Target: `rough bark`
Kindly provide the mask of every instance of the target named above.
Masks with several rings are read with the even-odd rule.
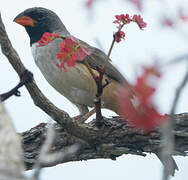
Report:
[[[105,158],[115,160],[119,156],[123,154],[132,154],[145,156],[145,153],[157,153],[160,149],[160,132],[153,132],[148,135],[142,134],[141,132],[133,130],[132,128],[127,126],[123,120],[119,118],[105,118],[105,124],[102,129],[97,131],[98,137],[96,140],[94,135],[93,141],[89,144],[67,132],[64,128],[57,124],[55,125],[56,135],[54,143],[51,149],[52,152],[62,151],[69,146],[76,143],[81,145],[80,150],[75,154],[62,161],[56,162],[52,165],[73,161],[88,160],[92,159]],[[27,169],[31,169],[37,158],[39,154],[39,150],[45,139],[47,127],[45,123],[39,125],[26,132],[22,133],[23,141],[24,156],[24,160],[26,164]],[[172,131],[175,136],[175,148],[174,155],[187,156],[188,144],[188,113],[181,114],[175,115],[174,114],[173,118],[175,122],[175,129]],[[93,123],[86,125],[92,128],[96,128]]]

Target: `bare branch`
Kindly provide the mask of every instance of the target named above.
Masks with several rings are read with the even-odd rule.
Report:
[[[94,159],[105,158],[114,160],[118,157],[124,154],[130,154],[146,156],[145,152],[152,153],[158,153],[161,141],[159,132],[153,132],[149,135],[146,135],[134,130],[126,125],[122,119],[118,118],[112,118],[108,119],[104,118],[105,127],[101,130],[100,139],[97,143],[88,145],[90,144],[85,143],[78,138],[66,132],[65,128],[60,127],[57,123],[55,126],[55,137],[53,145],[51,149],[51,153],[57,152],[61,152],[72,145],[77,144],[80,146],[79,151],[75,154],[63,160],[61,160],[55,164],[50,165],[54,166],[58,164],[72,161],[76,161]],[[44,142],[46,134],[47,125],[43,123],[22,134],[23,139],[24,157],[25,162],[27,169],[31,169],[35,163],[37,158],[39,154],[39,150]],[[184,114],[174,115],[173,117],[175,124],[174,128],[173,133],[175,137],[175,148],[173,153],[174,155],[187,156],[188,144],[188,114],[186,113]],[[94,123],[89,125],[95,129]]]
[[[177,63],[184,61],[187,61],[188,59],[188,55],[186,52],[185,54],[178,56],[172,59],[165,64],[168,65],[175,65],[173,64]]]
[[[18,89],[27,83],[31,82],[33,77],[33,74],[30,72],[26,70],[21,76],[20,79],[20,81],[14,88],[7,92],[2,94],[0,94],[0,99],[2,102],[6,100],[12,96],[14,95],[16,96],[20,96],[20,91],[19,93]]]
[[[171,171],[172,173],[174,168],[178,169],[176,168],[178,167],[174,167],[173,159],[171,157],[172,153],[173,155],[174,145],[174,135],[172,132],[174,128],[174,123],[172,118],[170,118],[166,123],[163,127],[162,130],[162,147],[163,145],[162,152],[162,157],[164,165],[164,168],[163,179],[166,180],[168,179],[168,173],[169,175]],[[187,71],[183,79],[183,80],[180,85],[177,89],[176,93],[172,106],[170,114],[170,117],[172,117],[174,115],[181,93],[183,89],[187,83],[188,79],[188,69]]]
[[[179,87],[177,88],[175,98],[173,102],[172,108],[170,114],[173,115],[174,115],[178,102],[179,99],[182,91],[185,86],[186,86],[188,79],[188,69],[187,72],[186,72],[184,77]]]

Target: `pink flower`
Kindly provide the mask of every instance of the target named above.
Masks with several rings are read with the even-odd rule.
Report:
[[[151,103],[151,99],[152,95],[156,92],[156,89],[154,85],[155,82],[152,82],[153,77],[160,78],[161,76],[161,74],[159,70],[156,66],[148,67],[145,66],[141,68],[143,68],[143,72],[141,76],[137,77],[137,81],[135,85],[134,84],[134,89],[142,104],[146,104]]]
[[[135,99],[134,100],[130,100],[130,95],[126,88],[122,88],[119,90],[118,99],[120,109],[119,110],[122,115],[128,123],[128,124],[136,129],[144,131],[146,133],[148,133],[154,130],[167,120],[167,116],[165,115],[161,115],[157,110],[152,101],[152,97],[156,91],[156,89],[153,84],[148,84],[148,79],[152,77],[150,76],[160,77],[160,74],[158,70],[154,67],[149,67],[151,68],[144,67],[143,72],[141,76],[137,78],[137,80],[136,84],[132,87],[136,95]]]
[[[136,22],[140,29],[142,29],[146,27],[147,25],[148,24],[144,22],[142,17],[140,15],[136,15],[135,13],[135,16],[134,14],[132,19],[135,23]]]
[[[117,15],[115,16],[116,20],[115,19],[114,23],[122,24],[120,23],[124,24],[127,24],[131,22],[131,20],[129,14],[123,15],[125,14],[120,14],[122,15]]]
[[[60,62],[60,64],[57,64],[57,66],[61,71],[62,67],[66,72],[68,70],[65,68],[65,64],[67,64],[68,67],[72,67],[75,66],[77,60],[81,61],[84,60],[87,55],[91,54],[91,52],[89,48],[85,46],[80,44],[78,40],[72,37],[70,38],[66,38],[60,45],[60,50],[57,54],[57,58]]]
[[[115,32],[113,36],[115,41],[118,43],[125,37],[125,33],[122,30],[122,29],[124,26],[125,25],[130,23],[131,22],[136,22],[141,30],[142,29],[147,25],[143,20],[140,15],[134,15],[133,18],[130,18],[129,14],[120,14],[122,15],[118,15],[114,16],[116,17],[116,20],[112,22],[118,24],[117,29],[118,27],[118,31],[116,33]]]
[[[45,46],[46,45],[52,41],[53,40],[57,38],[58,38],[59,34],[55,32],[51,33],[47,32],[45,32],[42,36],[41,40],[38,41],[39,45],[36,46],[38,47]]]
[[[119,43],[123,38],[124,40],[125,35],[126,34],[122,31],[116,31],[118,32],[114,33],[114,38],[117,43]]]

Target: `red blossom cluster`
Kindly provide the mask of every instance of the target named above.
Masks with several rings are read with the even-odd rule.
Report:
[[[156,88],[154,87],[154,83],[151,83],[151,79],[155,77],[156,78],[160,78],[161,76],[159,70],[154,67],[143,67],[143,72],[141,76],[137,78],[137,82],[136,83],[133,87],[133,91],[134,90],[136,95],[134,99],[132,101],[130,98],[129,92],[125,91],[127,90],[121,87],[120,92],[118,96],[118,100],[120,107],[120,112],[124,118],[125,118],[129,125],[135,128],[136,129],[144,131],[146,133],[148,133],[154,130],[167,120],[167,116],[164,116],[159,113],[153,103],[152,98],[152,97],[156,91]]]
[[[44,46],[51,42],[53,40],[59,37],[59,34],[55,32],[51,33],[47,32],[45,32],[42,37],[41,40],[38,41],[38,45],[39,43],[38,47]]]
[[[119,24],[121,26],[125,24],[127,24],[131,22],[131,18],[130,18],[129,14],[123,15],[125,14],[120,14],[122,15],[117,15],[115,16],[116,20],[113,22]]]
[[[125,34],[122,30],[123,26],[130,23],[131,22],[136,22],[137,24],[141,30],[147,26],[147,25],[143,20],[143,19],[140,15],[136,15],[136,14],[132,16],[131,18],[129,14],[120,14],[122,15],[117,15],[115,16],[116,20],[112,22],[119,25],[118,26],[117,25],[118,31],[114,33],[114,40],[119,43],[125,36]]]
[[[57,64],[57,66],[60,70],[63,69],[66,71],[67,71],[65,65],[66,63],[68,67],[72,67],[75,66],[76,60],[80,60],[80,61],[84,60],[87,55],[91,54],[91,52],[89,48],[83,45],[81,45],[77,39],[72,37],[70,38],[66,38],[60,45],[60,50],[57,55],[57,58],[60,62],[60,64]]]
[[[126,34],[122,31],[116,31],[118,32],[114,33],[114,38],[117,43],[119,43],[123,38],[124,40],[125,35]]]
[[[83,45],[81,45],[77,39],[71,36],[70,38],[64,38],[63,36],[64,41],[59,45],[60,47],[60,49],[58,53],[57,54],[57,58],[60,62],[60,64],[56,64],[57,66],[60,70],[63,69],[66,71],[68,71],[67,70],[65,66],[66,63],[68,67],[72,67],[75,66],[76,60],[80,60],[80,61],[84,60],[87,55],[91,54],[91,52],[89,48]],[[59,34],[55,32],[51,33],[45,32],[42,37],[41,40],[38,41],[38,47],[44,46],[51,42],[53,40],[57,38],[62,38]]]
[[[140,29],[142,29],[146,27],[147,25],[148,24],[144,22],[142,17],[139,15],[133,15],[132,21],[136,22]]]

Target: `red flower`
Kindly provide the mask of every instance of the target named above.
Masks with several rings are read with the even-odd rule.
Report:
[[[122,31],[116,31],[118,32],[114,33],[114,38],[117,43],[119,43],[123,38],[124,40],[125,35],[126,34]]]
[[[125,34],[122,30],[123,26],[130,23],[132,21],[137,23],[141,30],[142,29],[145,27],[146,27],[146,23],[143,20],[140,15],[134,15],[133,18],[130,18],[129,14],[120,14],[122,15],[118,15],[114,16],[116,17],[116,20],[112,22],[118,24],[117,29],[118,27],[118,31],[115,33],[114,33],[113,37],[114,35],[114,39],[118,44],[125,36]]]
[[[116,20],[115,19],[114,23],[122,24],[120,23],[124,24],[127,24],[131,22],[131,20],[129,14],[123,15],[125,14],[120,14],[122,15],[117,15],[115,16]]]
[[[160,78],[160,74],[158,70],[153,67],[149,68],[144,67],[144,71],[142,75],[141,76],[137,78],[137,83],[133,86],[133,90],[135,91],[136,96],[134,100],[130,100],[130,96],[126,89],[122,88],[121,88],[118,96],[118,100],[120,107],[120,112],[122,115],[127,121],[129,125],[139,130],[141,130],[147,133],[152,131],[154,130],[163,123],[167,120],[167,116],[164,116],[159,113],[153,104],[152,99],[152,95],[155,93],[156,89],[153,84],[149,84],[148,81],[153,76]]]
[[[146,104],[151,103],[151,99],[152,95],[156,92],[156,90],[154,86],[156,78],[156,77],[159,78],[161,77],[161,74],[158,68],[154,67],[145,67],[144,65],[143,69],[143,73],[142,76],[138,77],[137,80],[136,84],[133,87],[136,93],[139,98],[140,102],[145,105]]]
[[[45,32],[42,36],[41,40],[38,41],[39,45],[36,46],[38,47],[45,46],[46,45],[52,41],[53,40],[57,38],[58,38],[59,34],[55,32],[51,33],[47,32]]]
[[[139,15],[135,15],[137,14],[133,15],[133,16],[132,20],[136,22],[140,29],[142,29],[146,27],[147,25],[148,24],[144,22],[142,17]]]
[[[75,66],[76,60],[80,60],[80,61],[84,60],[87,55],[91,54],[91,52],[89,48],[83,45],[81,45],[77,39],[70,37],[72,38],[66,38],[60,45],[60,50],[57,55],[57,58],[60,62],[60,64],[57,64],[57,66],[61,71],[62,67],[66,72],[67,70],[65,66],[65,62],[69,68]]]

